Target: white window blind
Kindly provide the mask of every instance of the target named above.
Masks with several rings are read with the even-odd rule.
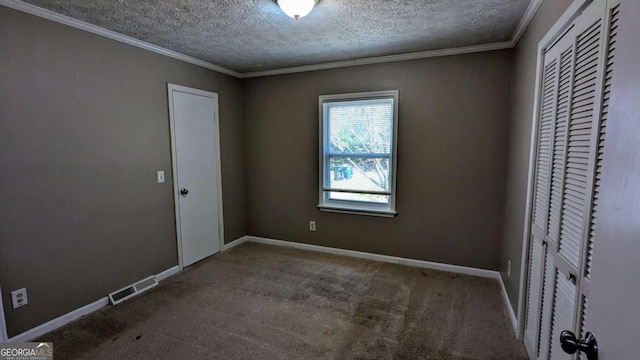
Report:
[[[395,159],[397,116],[397,91],[386,91],[366,93],[320,96],[320,155],[320,209],[329,211],[333,210],[391,216],[395,214]]]

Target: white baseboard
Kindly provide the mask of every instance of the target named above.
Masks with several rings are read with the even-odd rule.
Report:
[[[74,310],[70,312],[24,332],[8,339],[7,342],[26,342],[41,336],[47,333],[57,329],[81,317],[92,313],[103,308],[109,304],[109,297],[104,297],[94,302]],[[165,279],[179,272],[179,266],[175,266],[156,275],[157,280],[160,281]],[[0,332],[5,331],[6,333],[6,327],[3,326]]]
[[[248,241],[248,236],[243,236],[224,245],[222,251],[223,252],[227,251],[247,241]]]
[[[246,241],[279,246],[283,246],[301,249],[321,252],[358,258],[411,266],[430,269],[450,272],[468,275],[486,278],[498,279],[501,275],[496,271],[453,265],[413,259],[390,256],[343,249],[320,246],[294,242],[270,239],[252,236],[247,236]]]
[[[8,339],[9,342],[26,342],[38,337],[63,326],[83,316],[94,312],[108,305],[109,301],[109,297],[104,297],[90,304],[84,306],[52,320],[38,326],[20,334]]]
[[[156,279],[159,281],[162,281],[169,277],[174,275],[178,273],[180,270],[179,266],[177,265],[164,271],[156,275]]]
[[[507,291],[503,281],[502,276],[499,275],[498,278],[501,288],[501,292],[503,296],[503,300],[511,321],[516,338],[518,337],[518,327],[517,318],[515,314],[514,310],[509,299]]]

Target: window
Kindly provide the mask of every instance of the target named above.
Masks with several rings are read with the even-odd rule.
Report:
[[[397,135],[398,91],[382,91],[365,93],[319,96],[320,121],[320,195],[319,208],[324,211],[354,213],[392,217],[396,214],[395,206],[396,143]]]

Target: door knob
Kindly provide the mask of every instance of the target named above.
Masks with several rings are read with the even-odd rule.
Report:
[[[180,190],[180,194],[183,196],[185,196],[189,193],[188,189],[183,188],[183,189]]]
[[[561,346],[564,352],[568,354],[573,354],[579,351],[583,352],[587,356],[587,360],[598,360],[598,350],[597,343],[595,337],[591,332],[587,332],[584,340],[578,340],[572,332],[566,330],[561,333],[560,338]]]

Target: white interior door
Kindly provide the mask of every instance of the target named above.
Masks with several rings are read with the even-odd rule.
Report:
[[[219,146],[217,115],[218,109],[217,94],[169,84],[169,95],[174,171],[174,188],[175,196],[179,253],[182,267],[186,267],[219,251],[222,234],[222,218]]]

